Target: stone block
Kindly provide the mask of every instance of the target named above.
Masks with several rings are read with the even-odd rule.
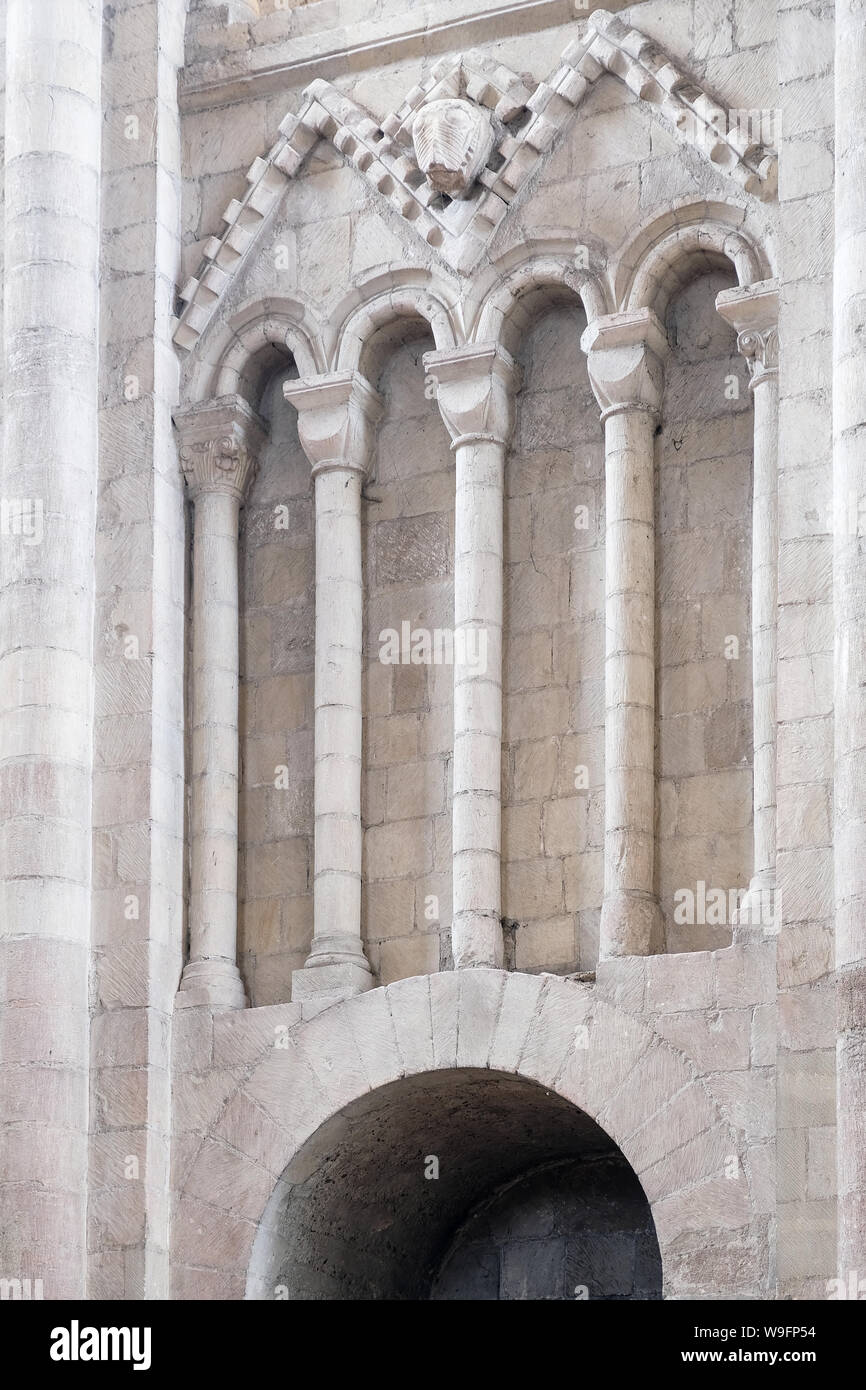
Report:
[[[438,933],[414,933],[381,942],[379,957],[379,979],[383,985],[412,976],[432,974],[439,969],[440,946]]]

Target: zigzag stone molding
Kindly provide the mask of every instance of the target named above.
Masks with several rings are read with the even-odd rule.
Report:
[[[586,35],[567,45],[557,70],[531,92],[517,74],[478,51],[437,62],[428,77],[410,92],[400,109],[379,123],[368,112],[325,80],[316,80],[306,91],[300,113],[285,116],[273,148],[250,167],[246,195],[230,203],[222,217],[227,230],[205,242],[200,269],[180,293],[185,305],[173,335],[179,348],[192,349],[285,187],[321,137],[327,139],[450,266],[463,273],[476,264],[518,192],[534,174],[594,82],[606,72],[617,76],[643,101],[653,107],[683,142],[698,148],[710,162],[757,198],[773,198],[776,186],[776,156],[673,64],[656,43],[604,10],[591,14]],[[495,134],[492,152],[467,195],[451,200],[432,186],[419,166],[412,141],[412,124],[421,106],[447,100],[472,103],[489,111]]]

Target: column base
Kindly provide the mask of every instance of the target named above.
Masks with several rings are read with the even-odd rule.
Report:
[[[374,986],[374,979],[368,963],[354,960],[339,962],[307,963],[303,969],[292,971],[292,1003],[326,996],[333,998],[334,1002],[365,992]]]
[[[184,969],[179,990],[175,999],[175,1007],[207,1006],[216,1011],[246,1008],[248,1004],[242,980],[237,965],[225,959],[214,958],[190,961]]]
[[[664,920],[657,898],[647,895],[620,893],[605,897],[601,911],[599,959],[629,956],[647,956],[660,951],[664,944]]]
[[[504,963],[504,943],[501,918],[497,915],[473,911],[456,914],[452,923],[452,951],[455,970],[480,966],[501,969]]]
[[[749,887],[732,919],[733,939],[734,944],[760,940],[777,933],[779,929],[779,908],[775,877],[773,871],[763,871],[752,878]]]

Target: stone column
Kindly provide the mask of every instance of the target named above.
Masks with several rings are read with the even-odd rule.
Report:
[[[837,0],[835,15],[835,237],[833,283],[833,427],[835,678],[834,878],[838,1024],[837,1061],[837,1161],[839,1200],[838,1275],[847,1280],[851,1271],[866,1278],[866,563],[863,552],[866,509],[866,336],[863,331],[863,306],[866,299],[866,145],[863,140],[866,106],[863,72],[866,61],[866,29],[860,0]]]
[[[600,958],[647,954],[663,944],[663,921],[655,889],[655,594],[654,435],[663,392],[663,361],[668,346],[664,331],[651,309],[642,309],[598,318],[585,329],[581,344],[588,357],[589,376],[605,428],[606,462],[605,611],[606,633],[605,682],[605,827],[604,893],[600,931]]]
[[[425,369],[436,381],[438,406],[451,436],[456,465],[455,522],[454,742],[452,832],[453,888],[452,944],[455,967],[503,965],[501,913],[501,781],[503,555],[503,487],[505,454],[513,422],[513,397],[520,383],[518,370],[509,355],[497,345],[470,345],[451,351],[427,353],[424,358]]]
[[[754,405],[751,622],[753,677],[753,809],[754,839],[753,875],[735,923],[737,941],[759,936],[775,921],[776,858],[776,708],[778,521],[778,291],[775,282],[760,283],[723,292],[716,299],[717,311],[737,330],[737,347],[747,360]]]
[[[91,903],[93,683],[95,501],[98,483],[100,181],[102,6],[80,0],[50,4],[6,0],[4,190],[3,457],[0,487],[0,1086],[4,1152],[0,1165],[0,1278],[42,1280],[45,1300],[85,1297]]]
[[[293,973],[292,996],[295,1001],[322,993],[346,996],[368,990],[373,982],[361,939],[362,824],[361,819],[363,594],[361,520],[361,492],[368,470],[376,425],[382,410],[381,398],[358,372],[341,372],[284,384],[284,395],[297,408],[299,439],[312,467],[315,494],[316,564],[314,823],[315,827],[314,930],[312,949],[303,969]]]
[[[180,457],[194,506],[191,797],[191,883],[189,917],[189,959],[182,976],[177,1005],[205,1004],[219,1009],[244,1007],[246,1001],[237,961],[239,726],[238,693],[239,663],[238,531],[240,506],[255,469],[256,454],[264,439],[264,425],[240,397],[226,397],[178,412],[174,419],[181,441]]]

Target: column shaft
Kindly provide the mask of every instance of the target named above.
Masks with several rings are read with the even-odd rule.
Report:
[[[246,1000],[237,961],[239,736],[239,587],[238,542],[239,509],[255,468],[255,455],[264,438],[264,425],[242,398],[226,397],[178,412],[175,421],[181,440],[180,456],[194,504],[193,559],[193,616],[190,869],[189,954],[175,1006],[204,1004],[216,1009],[244,1007]]]
[[[504,461],[513,422],[513,398],[520,385],[520,374],[510,356],[497,345],[469,345],[450,351],[427,353],[423,362],[436,383],[438,406],[451,436],[455,460],[455,624],[452,835],[453,890],[452,947],[455,967],[502,966],[504,954],[501,914],[501,784]]]
[[[662,947],[663,924],[655,887],[655,621],[654,437],[663,388],[663,359],[668,345],[662,328],[652,311],[641,309],[596,319],[586,330],[581,343],[588,356],[589,377],[605,423],[606,465],[605,610],[606,634],[605,685],[605,830],[604,893],[600,929],[599,958],[647,954]]]
[[[655,418],[647,409],[629,409],[610,415],[605,422],[606,450],[605,620],[606,624],[605,692],[605,849],[601,955],[648,954],[659,923],[659,906],[654,890],[655,722],[655,565],[653,457]]]
[[[191,808],[190,962],[185,973],[185,988],[202,976],[212,979],[219,971],[225,974],[231,991],[237,995],[240,982],[237,970],[238,730],[238,541],[239,501],[232,493],[200,492],[195,503],[194,532],[192,716],[193,770]]]
[[[775,281],[766,281],[721,292],[715,303],[720,315],[738,331],[737,346],[749,364],[754,412],[751,596],[751,629],[753,676],[753,869],[749,888],[733,924],[736,941],[758,938],[775,922],[776,846],[776,725],[778,549],[778,290]]]
[[[455,626],[452,839],[453,885],[452,949],[456,966],[484,964],[501,966],[504,957],[501,923],[501,792],[504,443],[472,440],[456,446],[455,533]]]
[[[101,6],[81,0],[36,4],[31,0],[6,0],[4,356],[4,453],[0,494],[0,1043],[4,1151],[0,1203],[3,1277],[41,1280],[45,1299],[84,1298],[89,1045],[88,982],[90,960],[93,572],[98,457],[99,221]]]
[[[752,548],[752,608],[754,757],[754,874],[750,897],[754,902],[752,926],[764,921],[774,908],[771,899],[775,886],[776,854],[776,702],[778,547],[778,379],[775,371],[764,375],[754,385],[754,462]]]
[[[369,973],[360,938],[362,834],[361,817],[362,715],[362,636],[363,614],[361,529],[362,472],[329,467],[315,475],[316,555],[315,721],[315,852],[313,957],[321,967],[356,962],[359,969]]]
[[[863,74],[866,63],[866,29],[860,0],[837,0],[835,11],[835,235],[833,283],[834,611],[836,632],[835,693],[834,873],[838,1027],[837,1058],[837,1160],[839,1217],[838,1266],[841,1278],[866,1274],[866,588],[863,549],[863,519],[866,514],[866,343],[863,331],[863,306],[866,301],[866,148],[863,138],[866,109]]]
[[[382,402],[360,373],[346,372],[286,383],[283,394],[297,408],[299,439],[312,466],[314,480],[316,541],[314,824],[314,930],[312,947],[303,969],[293,973],[292,996],[294,1001],[315,995],[346,996],[370,989],[373,980],[361,937],[361,881],[363,834],[361,817],[363,590],[361,523],[361,493],[371,454],[375,426],[381,414]]]

